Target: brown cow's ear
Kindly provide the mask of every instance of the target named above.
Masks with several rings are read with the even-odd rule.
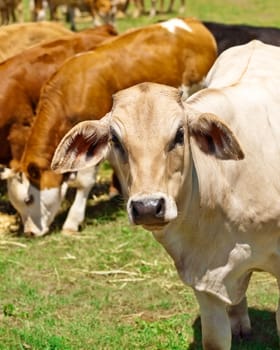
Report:
[[[239,143],[237,139],[229,127],[216,116],[210,113],[202,113],[199,117],[191,119],[189,122],[189,126],[190,134],[195,140],[200,150],[207,154],[213,155],[218,158],[224,160],[239,160],[244,158],[244,154]]]
[[[77,171],[81,169],[96,165],[103,160],[106,154],[108,147],[109,129],[107,123],[101,120],[99,121],[87,121],[79,123],[68,132],[61,141],[58,146],[53,157],[51,166],[52,170],[61,173],[72,171]]]

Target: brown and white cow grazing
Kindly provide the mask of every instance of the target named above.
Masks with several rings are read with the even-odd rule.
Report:
[[[221,54],[206,78],[207,87],[183,101],[177,89],[159,84],[144,83],[116,93],[111,112],[98,121],[85,121],[74,127],[64,138],[57,149],[51,167],[61,172],[75,171],[98,163],[106,155],[115,166],[127,197],[127,211],[131,222],[153,232],[154,236],[172,257],[181,279],[193,288],[200,306],[203,342],[204,349],[227,350],[231,348],[231,333],[240,336],[250,334],[251,327],[247,309],[246,290],[253,271],[263,270],[272,274],[280,282],[280,187],[279,183],[280,163],[280,125],[279,120],[280,48],[256,41],[232,48]],[[280,306],[276,313],[278,334],[280,332]]]
[[[32,22],[26,23],[18,23],[12,24],[5,26],[0,27],[0,62],[21,52],[25,49],[48,40],[53,40],[61,37],[66,35],[73,34],[73,32],[66,28],[61,24],[47,21],[35,23]]]
[[[60,39],[52,41],[27,49],[22,53],[14,56],[0,64],[0,136],[1,140],[0,157],[0,164],[6,166],[11,166],[12,172],[6,170],[4,173],[0,173],[0,178],[5,179],[14,175],[14,170],[17,169],[17,165],[20,160],[35,116],[37,104],[39,100],[41,87],[60,66],[65,60],[77,53],[95,49],[100,44],[108,39],[115,37],[117,33],[111,25],[106,25],[93,28],[87,29],[78,33],[65,36]]]
[[[149,81],[164,83],[178,87],[183,84],[188,88],[193,84],[199,83],[204,77],[210,68],[216,57],[216,44],[210,32],[198,21],[194,19],[173,19],[168,21],[131,31],[116,38],[105,44],[100,46],[93,52],[80,54],[68,60],[61,67],[44,86],[42,90],[35,120],[18,169],[21,173],[20,181],[15,178],[9,182],[9,195],[12,202],[22,217],[26,231],[35,235],[42,235],[48,232],[49,226],[59,208],[63,195],[61,187],[62,177],[50,171],[50,163],[56,147],[66,132],[78,122],[88,119],[99,119],[111,109],[112,103],[112,93],[140,82]],[[63,226],[64,231],[78,231],[79,225],[83,222],[87,196],[94,182],[94,172],[90,170],[90,174],[80,174],[76,179],[76,185],[81,192],[78,196],[80,200],[75,201],[70,209],[68,216]],[[32,194],[32,202],[28,199]]]

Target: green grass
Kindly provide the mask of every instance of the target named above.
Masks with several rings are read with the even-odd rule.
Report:
[[[10,234],[3,235],[0,239],[0,350],[132,350],[136,349],[157,350],[201,349],[201,336],[198,306],[191,289],[181,283],[170,259],[162,248],[149,233],[140,228],[130,227],[122,203],[117,200],[110,200],[106,197],[99,197],[98,201],[90,200],[87,210],[87,218],[81,234],[73,237],[62,236],[59,231],[65,214],[64,209],[54,223],[52,233],[40,239],[32,240]],[[251,340],[233,343],[233,350],[273,350],[279,348],[274,317],[278,296],[276,283],[270,276],[264,273],[255,274],[249,288],[248,299],[254,332]],[[202,19],[232,23],[247,23],[259,25],[271,25],[280,27],[280,2],[269,0],[187,0],[186,15],[195,16]],[[132,27],[140,26],[172,16],[161,15],[153,19],[146,15],[138,19],[129,18],[118,20],[117,25],[120,32]],[[81,28],[88,24],[84,23],[79,24]]]
[[[109,205],[115,207],[112,217],[100,222],[97,218],[88,217],[88,223],[82,233],[76,237],[62,237],[57,231],[41,239],[29,240],[22,237],[10,237],[1,248],[0,269],[1,273],[0,298],[0,349],[113,349],[181,349],[185,348],[198,349],[201,337],[197,303],[190,288],[183,286],[179,280],[171,261],[161,246],[156,243],[149,233],[139,228],[133,228],[128,224],[126,215],[114,200]],[[234,349],[277,349],[277,341],[273,311],[277,303],[277,289],[274,281],[266,274],[256,274],[249,290],[250,311],[255,328],[253,339],[245,343],[235,343]],[[108,216],[106,208],[101,215]]]
[[[215,21],[227,23],[244,23],[263,26],[273,26],[280,27],[280,1],[276,0],[186,0],[186,6],[185,13],[179,16],[193,16],[203,20]],[[128,9],[128,16],[117,20],[116,25],[117,29],[121,32],[134,27],[142,26],[179,15],[176,11],[170,14],[159,14],[152,18],[148,15],[137,18],[132,18],[133,8],[132,4]],[[78,30],[91,26],[92,21],[90,17],[79,20],[77,18],[77,26]],[[25,2],[24,12],[26,20],[30,20],[29,7],[28,2]],[[179,6],[179,0],[175,0],[175,11]],[[150,2],[146,0],[146,8],[149,9]]]

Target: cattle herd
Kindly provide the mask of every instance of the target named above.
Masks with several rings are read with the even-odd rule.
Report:
[[[145,6],[144,0],[60,0],[28,0],[30,12],[29,17],[35,22],[45,20],[49,16],[49,20],[59,20],[58,9],[62,7],[65,9],[59,12],[64,12],[65,18],[70,24],[71,29],[75,31],[76,27],[75,18],[77,13],[86,13],[90,15],[94,25],[99,25],[102,23],[107,23],[112,24],[115,20],[117,18],[126,16],[130,5],[134,6],[133,17],[139,17],[139,16],[147,13]],[[0,25],[24,21],[24,14],[25,0],[0,0]],[[159,7],[156,0],[151,0],[149,13],[151,17],[159,13],[169,13],[173,12],[175,0],[170,0],[166,7],[164,0],[159,0]],[[180,0],[180,4],[179,13],[183,13],[185,9],[185,0]]]
[[[12,24],[0,27],[1,46],[0,51],[0,124],[1,146],[0,152],[1,180],[6,181],[9,201],[18,213],[26,236],[45,236],[49,231],[70,186],[76,188],[75,197],[62,228],[65,234],[78,232],[85,215],[87,199],[96,179],[100,163],[106,159],[111,164],[117,189],[126,202],[126,208],[130,222],[149,230],[172,258],[182,281],[192,287],[200,305],[203,349],[230,350],[232,336],[244,337],[252,331],[247,307],[246,292],[252,271],[261,270],[271,273],[280,282],[280,189],[278,175],[280,171],[280,126],[279,120],[280,96],[280,29],[199,21],[194,18],[173,18],[119,34],[110,23],[76,32],[65,29],[62,25],[51,22]],[[280,307],[276,313],[277,330],[280,335]]]

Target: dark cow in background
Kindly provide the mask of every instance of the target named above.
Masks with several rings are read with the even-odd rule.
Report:
[[[280,46],[280,29],[273,27],[268,27],[254,26],[242,24],[228,24],[213,22],[203,21],[203,23],[211,32],[214,36],[216,40],[218,48],[218,54],[219,54],[230,47],[248,43],[250,41],[256,39],[270,45]]]
[[[48,232],[50,224],[59,210],[64,194],[63,177],[51,171],[50,164],[55,149],[60,140],[69,129],[80,121],[88,119],[98,119],[108,112],[112,106],[112,96],[115,92],[140,82],[151,81],[168,84],[177,87],[183,84],[188,91],[193,84],[201,82],[216,59],[216,43],[211,33],[197,20],[193,18],[179,19],[175,18],[168,21],[131,30],[100,46],[94,51],[77,55],[67,60],[43,87],[38,105],[36,117],[21,160],[8,182],[9,196],[10,201],[20,214],[22,218],[25,233],[40,236]],[[77,190],[76,198],[69,211],[63,226],[63,232],[77,232],[84,219],[87,197],[95,181],[95,168],[85,171],[81,171],[70,179]]]
[[[156,240],[161,243],[172,258],[182,281],[192,287],[200,307],[203,348],[207,350],[231,350],[232,333],[235,337],[245,337],[252,333],[246,298],[246,291],[253,271],[266,271],[276,278],[280,287],[280,186],[279,182],[280,164],[280,125],[279,120],[280,48],[254,40],[248,44],[234,47],[222,53],[213,66],[206,79],[206,88],[183,100],[178,90],[173,87],[150,83],[140,84],[115,94],[112,110],[99,121],[86,121],[77,125],[64,137],[53,158],[52,166],[61,172],[78,171],[86,167],[91,167],[105,157],[118,169],[127,201],[127,213],[132,224],[139,225],[152,232]],[[278,303],[276,314],[277,331],[280,336],[280,304]]]

